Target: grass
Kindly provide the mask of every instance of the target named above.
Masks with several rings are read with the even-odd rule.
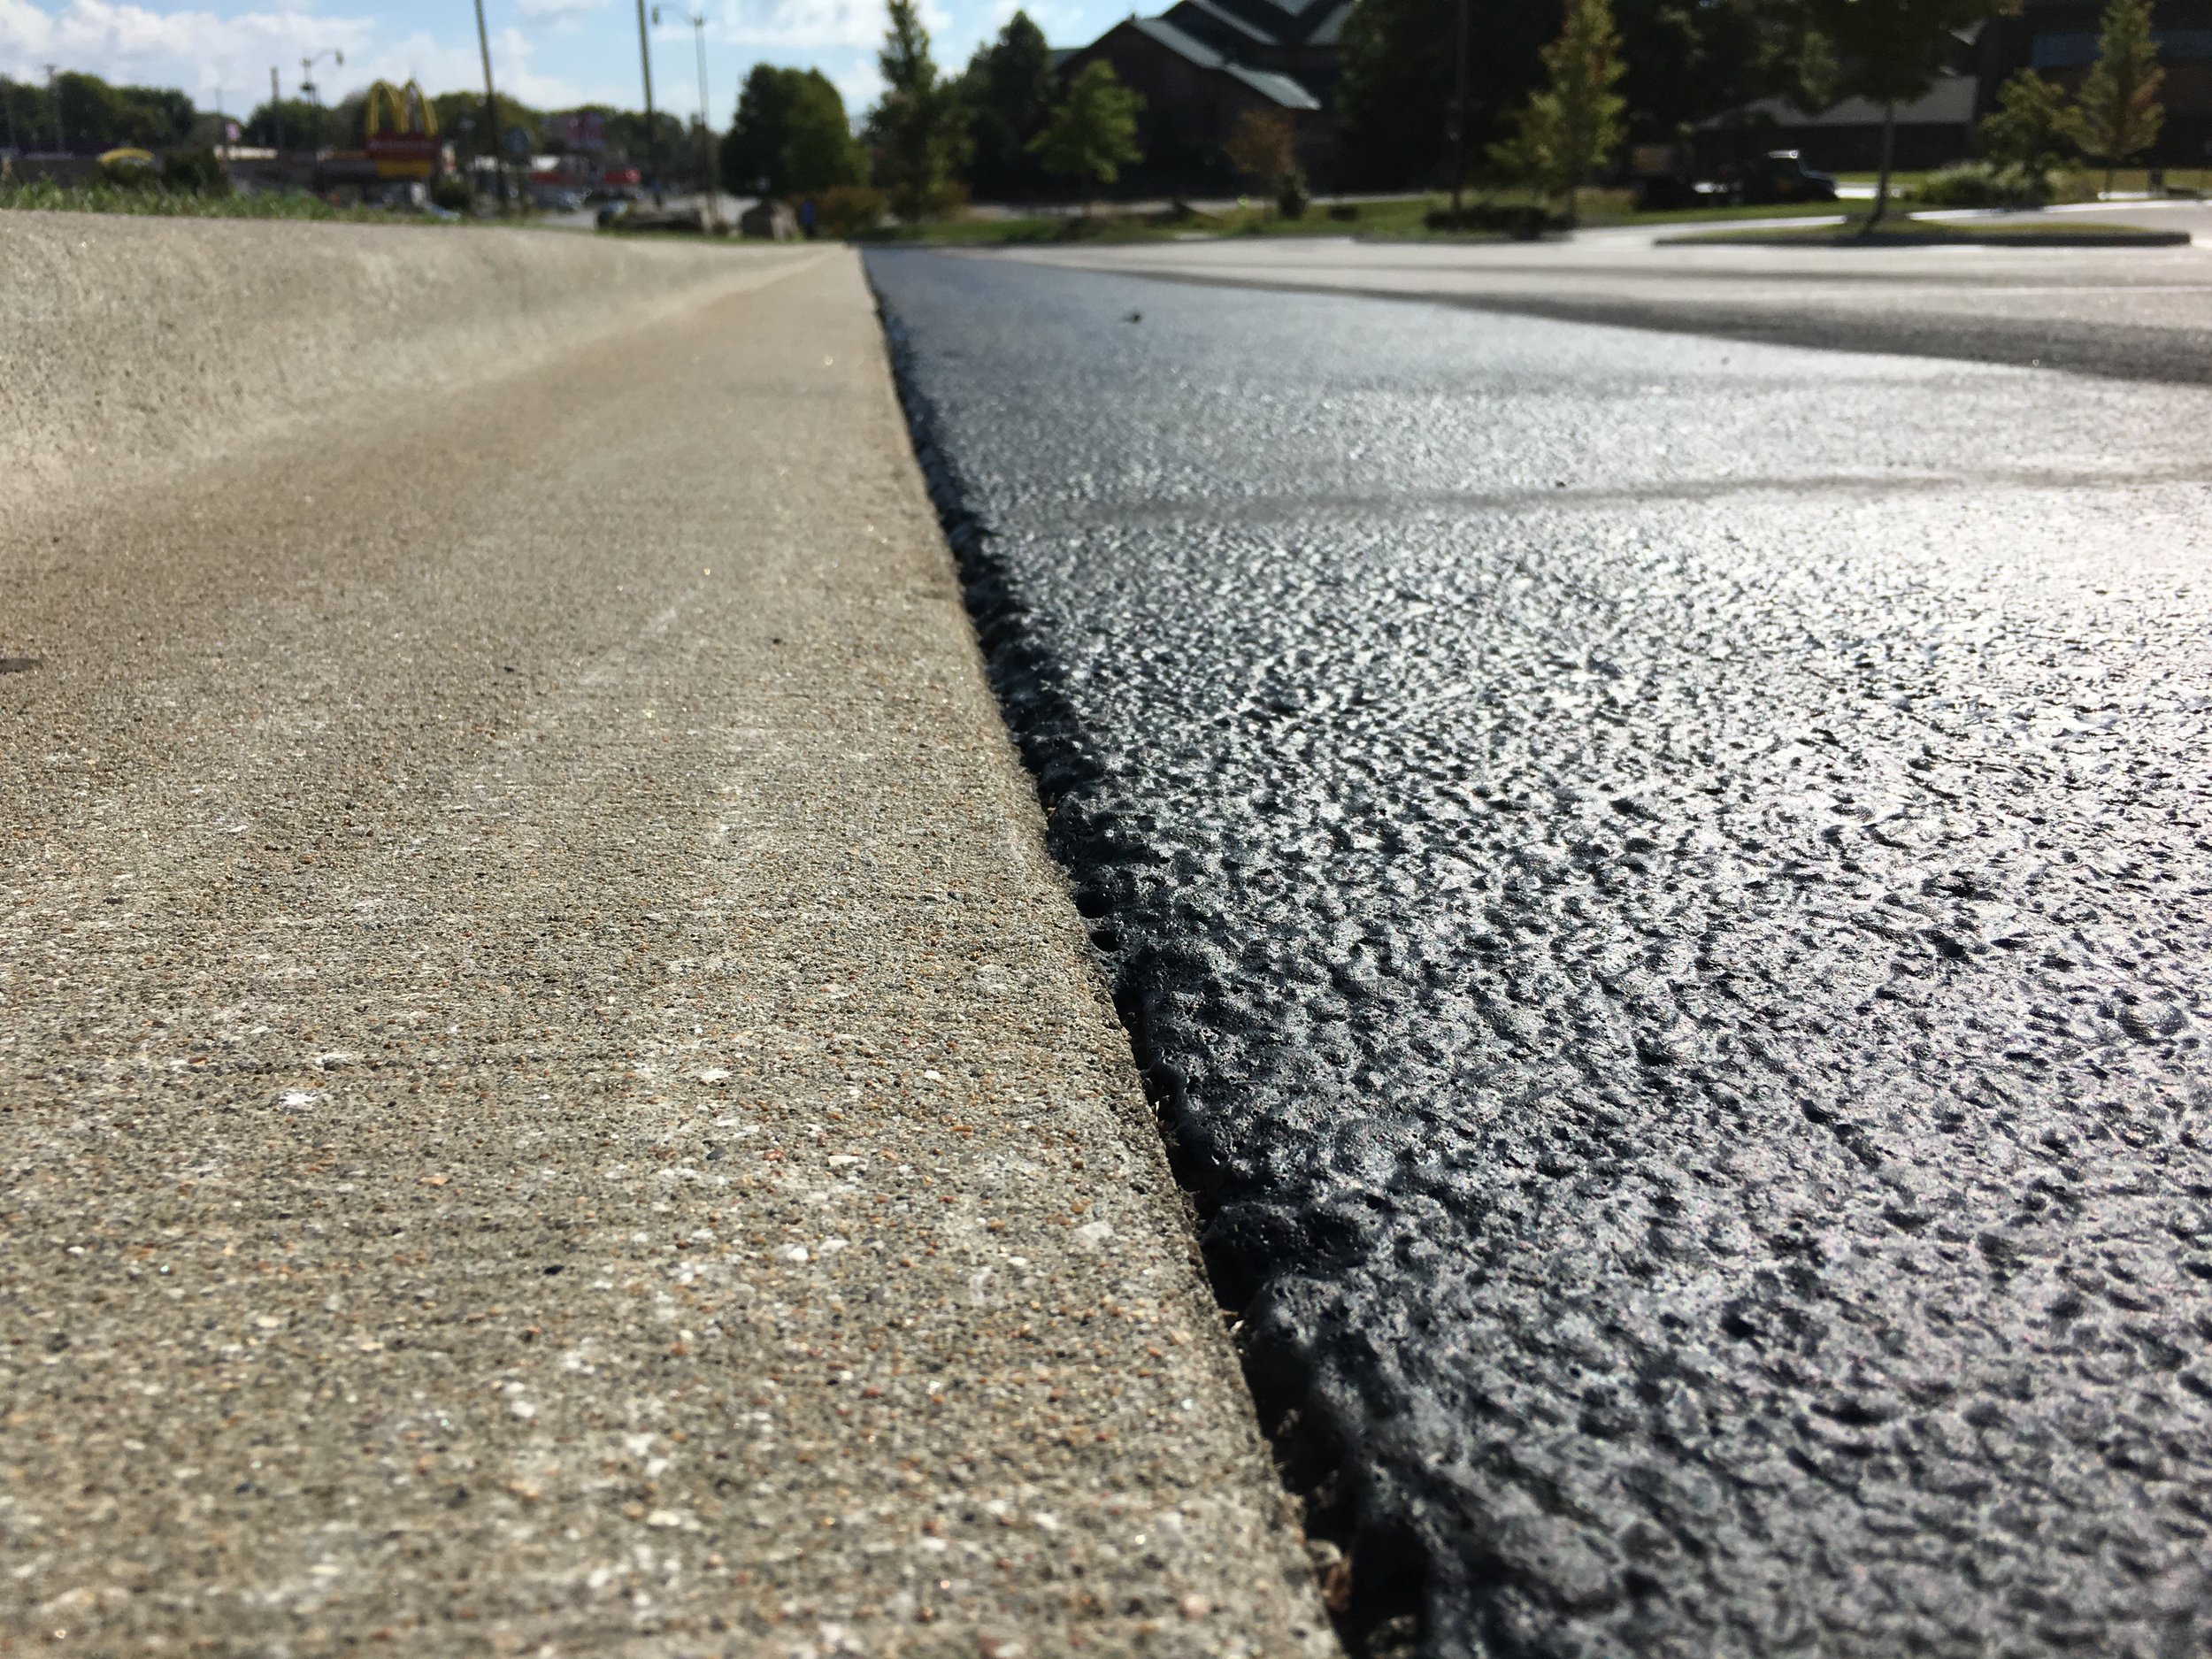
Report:
[[[2055,200],[2062,203],[2096,200],[2105,188],[2102,168],[2084,165],[2062,169],[2055,174]],[[2166,170],[2166,185],[2170,188],[2212,190],[2212,170],[2172,168]],[[2122,168],[2115,174],[2114,189],[2122,194],[2147,192],[2149,176],[2146,168]],[[1922,170],[1892,173],[1893,193],[1909,201],[1929,174]],[[1833,174],[1839,183],[1874,188],[1878,182],[1878,173],[1852,172]]]
[[[2174,233],[2124,225],[2038,221],[2026,223],[1933,221],[1893,219],[1870,232],[1864,218],[1854,218],[1842,226],[1771,227],[1695,233],[1666,239],[1666,245],[1686,246],[1706,245],[1785,244],[1838,246],[2007,245],[2040,243],[2062,245],[2158,245],[2173,238]]]
[[[422,216],[370,207],[340,207],[306,193],[205,195],[147,187],[122,187],[103,184],[68,188],[42,179],[20,184],[0,184],[0,211],[52,211],[151,216],[342,221],[371,223],[437,222]]]
[[[1269,207],[1257,204],[1217,211],[1127,213],[1104,204],[1089,216],[1039,215],[997,219],[971,218],[880,227],[856,238],[861,242],[970,246],[1148,242],[1194,238],[1356,236],[1447,242],[1496,242],[1499,234],[1434,231],[1425,223],[1427,213],[1448,206],[1448,197],[1433,195],[1358,203],[1355,219],[1332,219],[1326,205],[1316,204],[1299,219],[1286,219]],[[1721,223],[1740,219],[1833,215],[1839,211],[1832,203],[1760,207],[1713,207],[1648,213],[1636,211],[1627,192],[1589,190],[1578,198],[1579,221],[1583,227]],[[1492,193],[1477,199],[1500,205],[1526,205],[1532,198],[1509,193]]]

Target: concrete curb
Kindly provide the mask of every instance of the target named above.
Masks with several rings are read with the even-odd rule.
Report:
[[[695,251],[657,319],[565,345],[555,306],[529,326],[550,343],[518,364],[462,349],[416,388],[408,420],[303,423],[288,446],[211,445],[188,468],[111,410],[87,416],[148,471],[79,480],[54,462],[48,511],[0,518],[7,648],[41,664],[4,681],[0,803],[0,1389],[11,1413],[0,1482],[0,1639],[57,1652],[404,1653],[1043,1659],[1066,1653],[1325,1659],[1337,1648],[1192,1245],[1183,1206],[996,705],[913,456],[856,258],[838,250],[768,265]],[[326,310],[375,292],[406,231],[369,231],[363,287],[348,288],[343,252],[313,251]],[[142,228],[80,224],[87,267],[119,271]],[[184,267],[220,273],[226,227],[166,231]],[[494,253],[572,272],[600,250],[534,236]],[[173,349],[145,365],[167,398],[189,396]],[[231,381],[247,424],[274,417]]]

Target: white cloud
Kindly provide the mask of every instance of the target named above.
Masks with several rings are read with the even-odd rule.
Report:
[[[272,63],[284,72],[288,90],[300,58],[327,49],[343,50],[349,61],[371,42],[374,26],[368,19],[324,16],[300,10],[219,17],[205,10],[161,12],[108,0],[74,0],[53,12],[23,0],[0,0],[0,72],[20,76],[41,72],[48,61],[118,81],[177,85],[204,96],[218,86],[247,90],[264,87]]]
[[[514,10],[526,20],[542,22],[572,23],[598,10],[606,4],[606,0],[518,0]]]
[[[36,78],[49,61],[117,81],[180,87],[209,105],[219,90],[225,106],[236,114],[265,98],[270,68],[277,67],[285,96],[296,94],[301,58],[334,49],[345,54],[342,68],[323,60],[315,72],[327,103],[377,80],[418,80],[434,91],[480,86],[482,65],[472,35],[442,42],[421,32],[386,41],[376,19],[291,10],[219,16],[205,10],[158,12],[112,0],[72,0],[52,12],[24,0],[0,0],[0,73]],[[584,94],[566,80],[533,69],[531,42],[518,30],[508,27],[492,39],[495,77],[501,90],[541,108],[581,102]]]
[[[872,57],[856,62],[840,73],[831,73],[829,77],[840,94],[849,115],[855,122],[875,104],[883,92],[884,83],[877,65]]]
[[[882,41],[888,13],[883,0],[719,0],[718,14],[710,34],[718,42],[773,50],[799,50],[876,46]],[[922,21],[934,36],[952,27],[951,16],[937,0],[922,0]]]

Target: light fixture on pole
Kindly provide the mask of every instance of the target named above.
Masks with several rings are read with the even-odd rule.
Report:
[[[303,77],[299,90],[311,100],[317,111],[315,127],[311,148],[319,151],[324,136],[323,108],[318,87],[312,78],[315,65],[326,58],[331,58],[335,67],[342,67],[344,62],[342,50],[336,49],[326,49],[301,59]]]
[[[678,12],[678,16],[689,23],[695,31],[695,44],[699,86],[699,119],[702,142],[705,151],[702,173],[704,188],[702,227],[712,232],[717,221],[718,180],[710,124],[709,94],[703,42],[704,13]],[[657,27],[661,22],[663,7],[657,5],[652,8],[652,22]]]

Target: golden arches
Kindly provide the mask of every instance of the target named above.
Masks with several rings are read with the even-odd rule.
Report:
[[[365,135],[372,139],[381,136],[434,137],[438,132],[434,108],[412,79],[401,87],[381,80],[373,83],[367,94],[365,112]]]

